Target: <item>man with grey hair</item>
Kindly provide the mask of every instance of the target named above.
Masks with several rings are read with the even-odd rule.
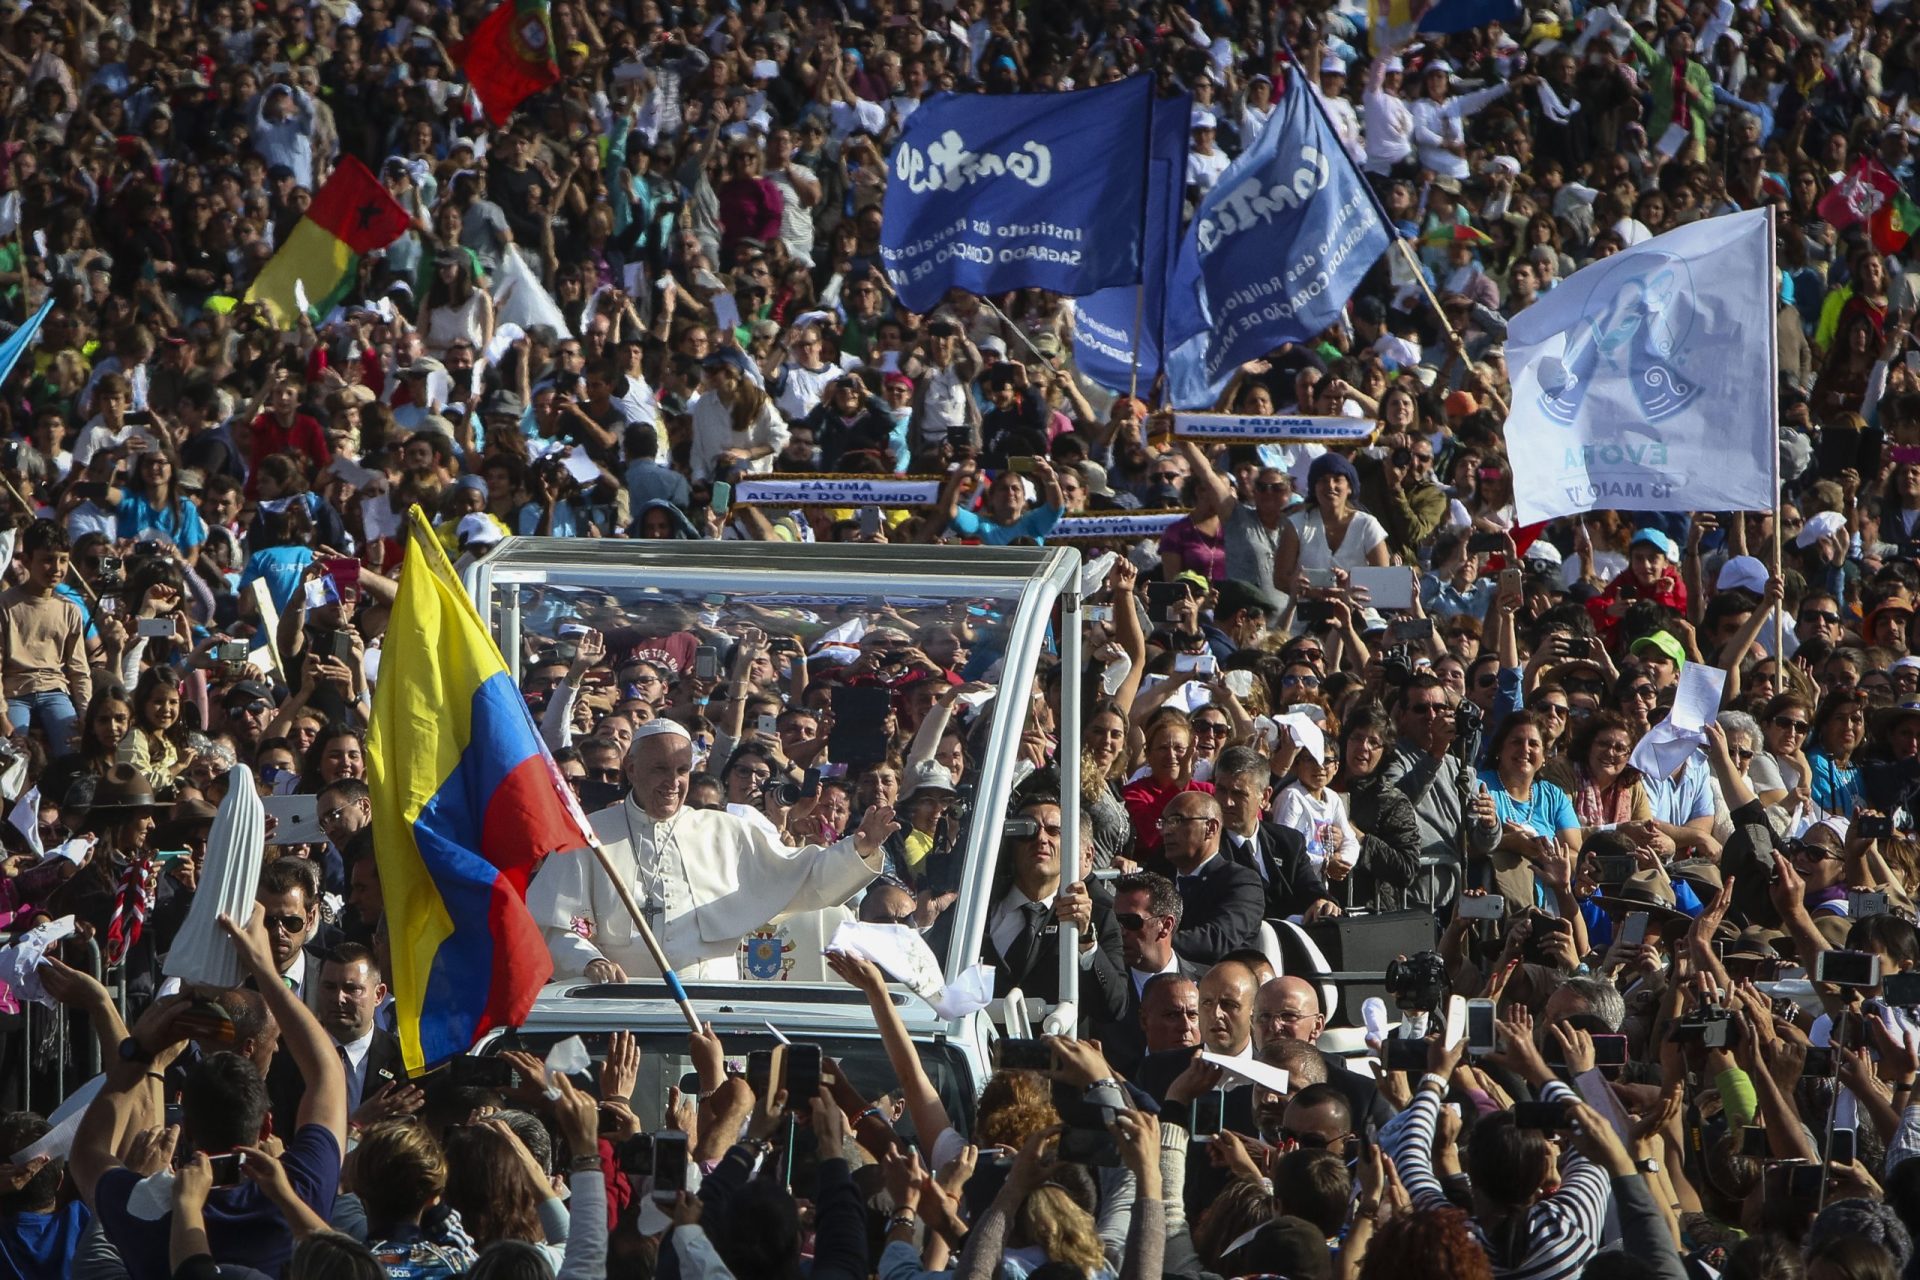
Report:
[[[1319,992],[1310,981],[1296,975],[1279,976],[1263,984],[1255,998],[1252,1032],[1257,1049],[1294,1044],[1305,1045],[1318,1061],[1318,1070],[1297,1079],[1296,1085],[1326,1082],[1340,1089],[1347,1097],[1353,1116],[1371,1117],[1378,1124],[1384,1124],[1394,1112],[1380,1095],[1375,1081],[1366,1075],[1348,1070],[1338,1059],[1313,1048],[1327,1021]]]

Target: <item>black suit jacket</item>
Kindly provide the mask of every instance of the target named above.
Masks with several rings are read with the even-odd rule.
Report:
[[[1164,1120],[1191,1128],[1192,1117],[1190,1104],[1167,1104],[1166,1091],[1197,1054],[1199,1046],[1148,1054],[1142,1062],[1136,1084],[1160,1103]],[[1205,1209],[1226,1186],[1231,1176],[1226,1169],[1212,1164],[1206,1143],[1189,1143],[1184,1200],[1191,1221],[1197,1221]],[[1227,1074],[1222,1082],[1226,1087],[1224,1122],[1227,1130],[1247,1136],[1257,1136],[1258,1128],[1254,1110],[1254,1090],[1248,1082]]]
[[[1079,998],[1080,1025],[1086,1027],[1116,1020],[1123,1015],[1130,982],[1125,969],[1120,929],[1108,903],[1099,895],[1093,895],[1092,930],[1096,939],[1090,967],[1081,970]],[[994,906],[989,910],[986,933],[982,941],[982,958],[995,969],[995,998],[1003,997],[1017,986],[1025,996],[1053,1003],[1059,1001],[1059,927],[1050,916],[1040,928],[1038,936],[1026,951],[1025,963],[1017,966],[997,948],[991,936],[1001,897],[996,897]],[[1008,948],[1017,957],[1021,947]]]
[[[292,1054],[283,1047],[274,1053],[266,1080],[272,1113],[274,1132],[284,1138],[290,1138],[296,1132],[298,1108],[305,1092],[306,1085]],[[389,1082],[405,1082],[406,1076],[400,1043],[394,1034],[375,1026],[366,1059],[361,1101],[369,1099]]]
[[[1189,961],[1210,967],[1232,951],[1257,944],[1266,898],[1258,872],[1231,859],[1224,851],[1209,860],[1194,877],[1177,875],[1164,863],[1157,868],[1174,880],[1182,901],[1182,915],[1173,943],[1176,953]]]
[[[1352,1071],[1340,1065],[1338,1059],[1323,1053],[1322,1058],[1327,1063],[1328,1083],[1343,1091],[1349,1103],[1353,1127],[1356,1132],[1362,1131],[1370,1119],[1377,1129],[1392,1119],[1395,1113],[1392,1108],[1380,1094],[1377,1083],[1371,1076]]]
[[[1249,847],[1237,846],[1232,836],[1222,835],[1223,853],[1237,864],[1254,871],[1263,881],[1264,919],[1281,919],[1303,912],[1314,902],[1329,896],[1322,876],[1306,853],[1304,836],[1290,827],[1262,820]]]
[[[1115,1069],[1128,1078],[1133,1079],[1147,1052],[1146,1038],[1141,1019],[1140,998],[1130,973],[1124,970],[1126,1009],[1120,1019],[1096,1024],[1094,1035],[1101,1043],[1104,1056]],[[1180,975],[1197,983],[1204,974],[1205,967],[1175,955],[1175,966]]]

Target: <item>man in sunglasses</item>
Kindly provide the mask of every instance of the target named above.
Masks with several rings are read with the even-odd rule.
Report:
[[[1278,1137],[1286,1149],[1341,1150],[1353,1133],[1352,1114],[1347,1096],[1333,1084],[1315,1084],[1296,1092],[1287,1104]]]
[[[1381,768],[1385,779],[1402,790],[1413,803],[1424,857],[1455,861],[1457,857],[1456,837],[1462,819],[1459,778],[1462,764],[1451,752],[1454,710],[1439,679],[1418,673],[1403,689],[1394,712],[1399,741]],[[1488,858],[1499,841],[1500,829],[1489,797],[1478,796],[1469,802],[1469,856]],[[1430,878],[1422,876],[1412,886],[1412,896],[1424,904],[1429,892]]]
[[[1840,604],[1831,594],[1821,591],[1813,591],[1803,598],[1796,616],[1795,635],[1801,646],[1819,639],[1836,646],[1842,643],[1845,635],[1844,615]]]
[[[311,1009],[319,1010],[319,977],[322,955],[340,940],[338,929],[320,922],[318,865],[305,859],[285,857],[266,864],[255,898],[264,911],[264,924],[272,956],[284,984]]]
[[[1197,984],[1206,967],[1177,955],[1172,944],[1183,913],[1183,903],[1173,883],[1164,876],[1145,872],[1121,877],[1114,885],[1113,917],[1119,928],[1127,979],[1125,986],[1126,1009],[1118,1019],[1100,1025],[1096,1033],[1110,1062],[1120,1071],[1131,1074],[1147,1051],[1176,1047],[1180,1044],[1156,1044],[1157,1028],[1144,1020],[1148,983],[1166,973]],[[1178,1043],[1197,1042],[1197,994],[1186,1004],[1195,1012],[1194,1039]]]

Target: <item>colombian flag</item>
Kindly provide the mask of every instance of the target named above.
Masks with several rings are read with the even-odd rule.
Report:
[[[409,511],[410,546],[386,635],[368,742],[376,854],[390,935],[397,1027],[410,1073],[468,1050],[487,1029],[521,1022],[553,970],[546,941],[524,904],[527,882],[545,854],[590,844],[588,825],[536,730],[529,711],[481,617],[461,586],[422,511]]]
[[[472,36],[452,50],[457,65],[467,78],[489,120],[496,125],[505,125],[520,102],[560,80],[560,73],[554,54],[547,0],[507,0],[489,13],[474,30]]]
[[[341,300],[357,278],[358,257],[390,245],[412,226],[411,218],[359,159],[344,154],[332,175],[313,198],[307,211],[257,276],[245,296],[247,301],[264,303],[277,324],[291,329],[296,322],[303,295],[308,310],[324,315]]]

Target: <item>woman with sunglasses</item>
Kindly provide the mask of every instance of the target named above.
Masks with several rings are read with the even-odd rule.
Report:
[[[1193,777],[1194,735],[1187,712],[1164,706],[1152,714],[1145,727],[1145,761],[1148,773],[1125,786],[1121,794],[1131,819],[1138,848],[1143,855],[1157,855],[1162,842],[1159,823],[1165,808],[1177,794],[1190,790],[1213,791],[1212,784]]]
[[[1547,753],[1550,759],[1558,759],[1565,755],[1570,742],[1571,718],[1572,711],[1569,691],[1553,680],[1547,679],[1537,684],[1527,701],[1527,708],[1542,718],[1545,731]]]
[[[1855,690],[1843,690],[1824,699],[1814,714],[1811,733],[1814,745],[1808,750],[1811,799],[1821,812],[1850,818],[1864,797],[1857,755],[1866,740],[1866,699]]]
[[[1635,740],[1647,732],[1651,725],[1658,717],[1654,714],[1658,704],[1658,688],[1646,664],[1635,660],[1629,660],[1622,664],[1614,686],[1615,702],[1618,710],[1626,720]]]

